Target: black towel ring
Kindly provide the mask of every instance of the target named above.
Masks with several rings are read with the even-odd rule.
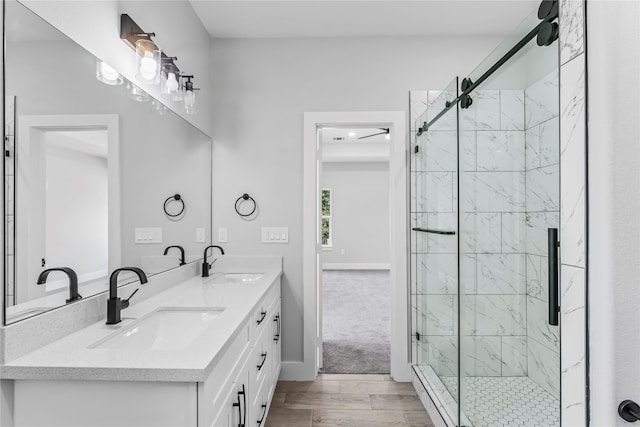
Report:
[[[176,194],[174,195],[169,197],[165,200],[163,208],[166,215],[173,218],[180,216],[184,211],[185,210],[185,206],[184,199],[179,195],[181,194]],[[169,213],[169,212],[167,208],[168,204],[173,200],[174,200],[181,203],[181,208],[179,212],[174,214]]]
[[[252,197],[245,193],[236,200],[235,205],[235,209],[238,215],[242,216],[243,217],[248,217],[255,213],[257,206],[256,202],[255,201]],[[246,201],[249,200],[253,203],[253,208],[250,213],[244,214],[239,211],[239,203],[241,203],[241,201]]]

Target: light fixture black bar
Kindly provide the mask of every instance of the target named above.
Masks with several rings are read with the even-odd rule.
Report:
[[[430,121],[418,130],[420,134],[425,131],[435,123],[452,108],[458,104],[462,98],[468,95],[480,85],[518,52],[532,40],[538,33],[541,27],[545,26],[547,22],[553,21],[557,16],[551,15],[544,19],[532,30],[483,74],[464,91],[452,101],[448,101],[444,109]]]
[[[416,227],[417,228],[412,228],[413,231],[423,232],[427,233],[445,235],[454,235],[457,233],[454,231],[445,230],[433,229],[427,229]]]

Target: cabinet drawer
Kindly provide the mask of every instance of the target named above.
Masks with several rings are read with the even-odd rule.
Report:
[[[224,405],[229,389],[233,384],[243,364],[249,357],[251,348],[250,343],[250,324],[245,324],[240,330],[237,337],[233,341],[204,383],[199,383],[199,418],[201,421],[200,425],[208,426],[213,416],[219,412],[220,408]]]

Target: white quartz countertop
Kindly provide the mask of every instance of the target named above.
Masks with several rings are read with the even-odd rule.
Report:
[[[246,320],[251,317],[262,297],[277,283],[282,272],[281,268],[269,267],[259,271],[254,268],[248,271],[263,273],[262,278],[245,283],[231,282],[220,283],[220,272],[212,272],[209,278],[194,277],[146,300],[134,304],[135,296],[130,307],[122,311],[122,322],[116,325],[106,325],[106,312],[103,320],[10,362],[1,368],[1,378],[6,379],[145,381],[202,382],[213,369],[225,350]],[[224,308],[216,320],[215,327],[209,328],[190,345],[180,350],[144,350],[97,348],[91,346],[156,310],[164,307],[197,308]],[[130,295],[119,288],[119,297],[126,298]]]

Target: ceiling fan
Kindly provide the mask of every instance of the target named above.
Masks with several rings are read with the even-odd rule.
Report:
[[[357,138],[358,140],[372,137],[380,135],[385,135],[385,136],[386,139],[390,139],[390,128],[377,128],[380,129],[382,132],[377,133]]]

